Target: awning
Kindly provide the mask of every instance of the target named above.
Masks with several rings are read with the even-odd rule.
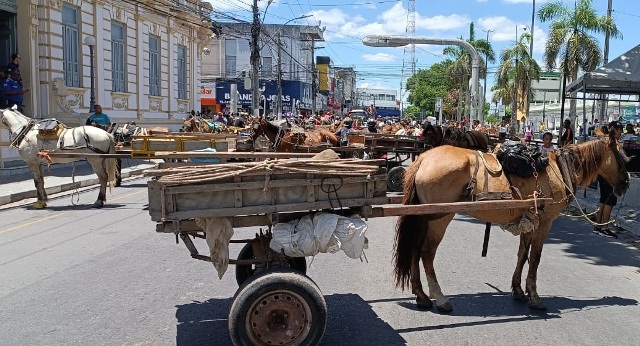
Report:
[[[214,106],[218,104],[216,98],[201,98],[201,105],[204,106]]]

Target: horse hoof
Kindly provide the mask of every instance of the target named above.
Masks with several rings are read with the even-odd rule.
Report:
[[[103,202],[101,201],[96,201],[93,205],[92,207],[98,209],[103,207]]]
[[[536,301],[530,300],[528,305],[530,309],[535,310],[542,311],[547,309],[546,305],[540,300]]]
[[[46,207],[47,205],[47,203],[46,202],[38,201],[33,204],[33,208],[38,209],[42,209]]]
[[[437,305],[437,311],[441,313],[450,313],[453,311],[453,307],[448,301],[441,305]]]
[[[427,298],[423,300],[416,299],[416,304],[419,309],[428,310],[432,308],[433,304],[431,300],[432,299]]]
[[[522,302],[527,302],[527,298],[524,292],[521,289],[517,290],[517,289],[512,292],[512,298],[517,301]]]

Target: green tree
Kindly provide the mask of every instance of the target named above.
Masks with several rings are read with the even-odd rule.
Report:
[[[414,105],[410,105],[405,109],[403,113],[403,117],[409,118],[413,120],[418,119],[420,116],[420,112],[421,114],[420,108]]]
[[[512,104],[512,109],[514,116],[511,124],[515,124],[517,113],[516,109],[524,112],[526,104],[530,98],[527,94],[530,85],[533,80],[538,80],[541,72],[540,67],[536,61],[529,53],[531,35],[525,32],[512,47],[505,48],[501,53],[500,58],[500,64],[497,71],[496,78],[496,86],[501,92],[495,96],[501,97],[502,104]],[[510,91],[512,94],[511,99],[507,99]],[[517,94],[517,105],[514,98]]]
[[[587,72],[593,71],[600,63],[602,59],[602,53],[598,41],[592,34],[600,34],[608,32],[612,38],[622,38],[622,34],[618,29],[612,17],[598,16],[591,0],[577,0],[572,8],[561,0],[556,1],[542,5],[538,12],[538,18],[543,22],[551,21],[550,31],[545,50],[544,56],[546,68],[550,70],[556,68],[556,63],[560,61],[560,70],[564,75],[563,84],[575,80],[580,70]],[[576,113],[576,105],[575,92],[570,102],[570,116],[572,123],[575,123]]]
[[[460,113],[469,104],[468,86],[468,82],[471,75],[472,64],[470,55],[466,49],[458,46],[449,46],[443,49],[443,54],[454,61],[449,71],[453,85],[465,93],[459,93],[465,96],[464,105],[462,99],[458,99],[458,109]],[[495,53],[490,43],[484,39],[480,39],[476,40],[475,35],[475,27],[473,21],[469,27],[469,39],[466,41],[473,46],[479,55],[479,76],[485,76],[487,67],[484,62],[485,59],[491,63],[495,62]],[[461,36],[460,40],[465,40]]]
[[[414,75],[407,80],[407,90],[409,94],[407,98],[408,102],[420,109],[426,110],[429,114],[434,111],[436,99],[445,95],[449,89],[448,71],[448,67],[452,62],[448,60],[439,63],[433,64],[429,69],[425,70],[421,69]]]

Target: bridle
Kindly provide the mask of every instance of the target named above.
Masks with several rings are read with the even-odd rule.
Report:
[[[15,133],[11,131],[10,124],[8,124],[5,118],[4,112],[5,112],[9,109],[3,109],[0,113],[1,123],[6,127],[10,134],[10,137],[15,135],[15,137],[10,143],[10,147],[18,148],[20,144],[27,134],[33,127],[35,125],[35,121],[33,119],[29,119],[29,121],[19,129]]]

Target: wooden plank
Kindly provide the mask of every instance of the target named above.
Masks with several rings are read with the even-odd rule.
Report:
[[[537,203],[539,207],[554,200],[550,198],[540,198],[536,200],[532,199],[522,200],[506,200],[463,202],[442,203],[411,205],[398,205],[384,206],[377,208],[373,208],[373,213],[370,217],[384,217],[393,216],[416,215],[422,215],[446,213],[461,213],[473,211],[492,210],[526,209],[532,207]]]
[[[230,158],[245,158],[249,159],[254,158],[264,158],[262,159],[271,158],[277,159],[300,158],[310,158],[316,155],[316,153],[300,153],[292,152],[294,153],[276,152],[175,152],[159,151],[154,154],[154,158],[179,159],[184,158],[182,159],[197,157]]]
[[[332,201],[327,200],[313,203],[300,203],[272,205],[263,205],[252,207],[193,210],[178,211],[171,213],[167,212],[166,220],[161,220],[162,214],[149,210],[153,221],[158,221],[178,220],[211,217],[222,217],[242,215],[252,215],[256,214],[289,212],[305,210],[319,210],[332,208]],[[368,199],[362,198],[341,200],[342,207],[354,207],[368,205],[378,205],[385,204],[389,201],[387,197],[380,197]],[[337,207],[337,202],[333,200],[333,205]]]
[[[242,207],[243,206],[242,191],[241,189],[237,189],[234,191],[235,197],[235,207],[238,208]],[[236,184],[240,184],[241,182],[241,176],[235,176],[234,179],[234,183]]]
[[[91,158],[95,157],[104,158],[119,158],[123,159],[130,158],[130,154],[119,153],[105,154],[94,153],[62,152],[49,152],[48,155],[53,158],[79,158],[77,159],[84,158]]]
[[[179,194],[200,192],[204,191],[208,192],[238,190],[261,190],[264,186],[264,180],[260,181],[248,182],[216,183],[195,185],[166,186],[165,192],[169,194]],[[386,175],[374,175],[369,178],[362,176],[340,178],[336,177],[309,179],[292,179],[270,180],[268,184],[269,188],[276,188],[298,186],[320,185],[321,183],[330,184],[349,184],[366,183],[373,180],[386,181]],[[163,183],[159,182],[160,186]]]

